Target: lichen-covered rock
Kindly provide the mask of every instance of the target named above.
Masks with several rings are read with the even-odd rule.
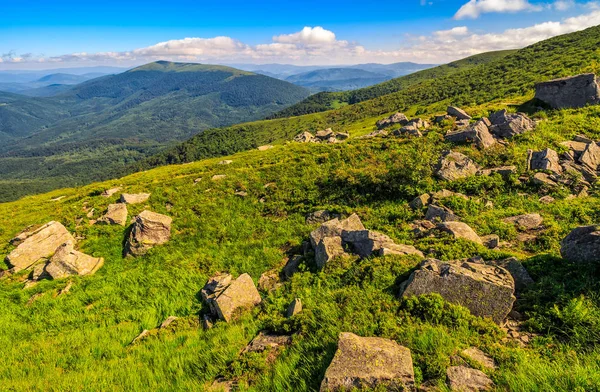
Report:
[[[307,143],[312,142],[316,139],[315,138],[310,132],[305,131],[294,137],[294,141],[296,142],[303,143]]]
[[[18,236],[19,240],[12,243],[19,243],[17,247],[9,254],[6,257],[7,264],[16,272],[24,269],[28,269],[42,259],[47,258],[53,255],[58,247],[67,242],[76,243],[73,237],[63,225],[58,222],[52,221],[36,229],[27,231]]]
[[[483,120],[479,120],[474,124],[462,129],[451,131],[445,135],[445,140],[456,143],[474,143],[479,148],[486,149],[496,144],[496,141],[490,132],[487,125],[487,121]]]
[[[154,246],[166,243],[171,238],[171,228],[172,218],[164,215],[145,210],[136,217],[125,247],[125,255],[141,256]]]
[[[305,222],[310,225],[319,223],[323,223],[335,219],[340,219],[340,214],[333,213],[329,211],[325,210],[320,210],[307,214]]]
[[[484,367],[488,369],[495,369],[496,367],[495,361],[481,350],[475,347],[470,347],[470,348],[463,350],[461,354],[478,363]]]
[[[131,194],[123,193],[120,198],[120,202],[122,203],[129,204],[137,204],[142,203],[147,201],[151,195],[151,194],[147,193]]]
[[[561,242],[561,254],[564,259],[576,263],[600,263],[600,225],[594,225],[590,226],[584,226],[578,227],[571,231]]]
[[[285,315],[289,318],[295,315],[300,313],[302,310],[302,303],[300,299],[299,298],[295,298],[289,306]]]
[[[331,260],[337,257],[344,255],[345,253],[344,249],[342,245],[342,238],[339,236],[328,236],[321,239],[315,248],[315,261],[318,267],[322,268]]]
[[[486,261],[486,264],[501,267],[508,271],[511,275],[513,279],[515,286],[515,292],[518,296],[528,287],[534,283],[534,282],[530,275],[526,269],[521,262],[515,257],[500,260]]]
[[[414,373],[411,354],[409,349],[398,344],[394,341],[387,339],[375,337],[360,337],[351,333],[344,332],[339,335],[338,348],[332,361],[326,372],[320,388],[321,392],[331,392],[368,389],[381,388],[392,391],[414,391]]]
[[[251,308],[261,303],[262,299],[249,274],[243,274],[233,281],[217,296],[213,299],[214,307],[219,317],[223,320],[227,322],[231,321],[236,312]]]
[[[128,211],[127,210],[126,204],[122,203],[118,203],[116,204],[111,204],[108,206],[106,214],[101,218],[101,222],[102,221],[109,224],[114,224],[118,225],[125,226],[127,222]]]
[[[69,241],[59,247],[46,266],[45,271],[48,275],[54,279],[58,279],[74,275],[89,275],[94,274],[97,270],[101,268],[104,263],[104,258],[95,258],[75,250],[73,242]]]
[[[534,129],[536,125],[535,122],[523,113],[509,113],[505,110],[501,110],[491,115],[489,119],[492,125],[489,128],[490,132],[494,135],[500,138],[507,139]]]
[[[579,158],[580,163],[584,165],[591,170],[597,171],[600,165],[600,147],[595,143],[590,143],[586,145],[584,150]]]
[[[536,98],[546,103],[553,108],[557,109],[572,108],[580,108],[590,104],[596,104],[600,103],[600,85],[597,77],[593,73],[589,73],[566,78],[562,78],[536,84],[535,89],[536,90],[535,97]]]
[[[498,324],[502,322],[511,310],[515,300],[514,291],[514,282],[509,272],[502,268],[483,264],[464,261],[442,261],[434,259],[429,259],[422,262],[419,268],[411,274],[408,280],[401,285],[400,295],[405,296],[422,295],[426,294],[437,293],[449,302],[463,306],[469,309],[474,316],[488,317]]]
[[[470,120],[472,117],[468,115],[465,111],[457,107],[451,106],[450,105],[447,109],[447,114],[450,116],[454,117],[458,120]]]
[[[406,125],[409,121],[409,119],[402,113],[398,112],[384,119],[377,121],[376,125],[378,129],[382,129],[390,126],[395,124]]]
[[[462,392],[477,392],[490,390],[494,385],[493,381],[484,373],[479,370],[470,368],[463,366],[453,366],[448,368],[446,373],[448,385],[451,391]]]
[[[453,211],[448,208],[443,206],[438,206],[431,203],[428,207],[425,217],[425,219],[434,222],[442,222],[455,221],[459,221],[460,219]]]
[[[423,194],[413,199],[409,205],[413,210],[420,210],[431,203],[432,199],[431,195],[429,194]]]
[[[340,220],[336,218],[324,223],[318,228],[312,231],[310,235],[310,241],[314,249],[321,240],[326,237],[341,236],[343,230],[349,231],[365,230],[365,228],[357,214],[353,214],[346,219]]]
[[[481,239],[473,229],[465,223],[459,222],[449,221],[451,222],[443,222],[435,226],[440,230],[447,232],[451,234],[456,238],[461,238],[475,242],[483,245],[483,241]]]
[[[528,170],[547,170],[556,173],[562,173],[562,169],[557,152],[548,148],[541,151],[536,152],[531,150],[528,151],[528,157],[527,164]]]
[[[442,154],[436,169],[436,174],[441,180],[452,181],[459,179],[468,177],[477,174],[478,168],[474,161],[465,155],[457,152],[447,151]]]

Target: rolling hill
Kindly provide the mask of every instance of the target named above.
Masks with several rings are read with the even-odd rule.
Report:
[[[389,79],[387,76],[380,74],[359,69],[349,68],[330,68],[326,69],[312,71],[291,76],[284,80],[307,88],[314,92],[323,91],[339,91],[355,89],[383,82]]]

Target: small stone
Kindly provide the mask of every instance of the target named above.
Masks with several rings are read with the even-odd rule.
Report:
[[[162,329],[167,327],[172,324],[172,323],[178,319],[178,317],[174,316],[170,316],[162,322],[159,328]]]
[[[453,366],[448,368],[446,373],[448,385],[451,391],[464,392],[475,392],[492,390],[490,389],[495,385],[486,374],[479,370],[469,368],[462,366]]]
[[[264,146],[259,146],[257,149],[260,151],[265,151],[273,148],[275,146],[269,145],[262,145]]]
[[[539,200],[541,203],[546,204],[550,204],[555,202],[555,200],[552,196],[546,195],[548,196],[541,197]]]
[[[108,189],[102,192],[101,195],[103,197],[107,198],[118,192],[123,188],[119,187],[116,187],[114,188]]]
[[[123,193],[120,198],[120,203],[131,204],[138,204],[143,203],[147,201],[151,195],[151,194],[147,193],[131,194]]]
[[[149,335],[149,331],[145,329],[135,338],[134,338],[130,345],[133,345],[144,339]]]
[[[413,199],[409,205],[413,210],[420,210],[427,206],[431,203],[432,197],[428,194],[423,194]]]
[[[472,117],[468,115],[465,111],[457,107],[452,106],[448,106],[447,111],[448,115],[455,117],[459,120],[470,120]]]
[[[523,231],[532,230],[538,228],[542,224],[543,220],[540,214],[536,213],[530,213],[532,214],[527,214],[504,218],[503,221],[507,223],[514,224],[519,230]]]
[[[489,249],[494,249],[498,248],[500,243],[500,239],[498,235],[492,234],[493,235],[488,235],[481,238],[485,247]]]
[[[300,313],[302,310],[302,303],[300,299],[296,297],[289,306],[285,315],[289,318],[295,315]]]
[[[119,203],[115,204],[111,204],[108,206],[106,214],[99,220],[108,224],[114,224],[118,225],[125,226],[127,222],[128,211],[125,203]]]
[[[478,348],[474,347],[470,347],[470,348],[463,350],[462,353],[465,356],[478,363],[484,367],[490,369],[496,369],[497,367],[494,360]]]
[[[212,181],[218,181],[223,179],[227,177],[227,175],[213,175],[211,178]]]
[[[233,161],[231,160],[222,160],[217,163],[220,165],[228,165],[233,163]]]

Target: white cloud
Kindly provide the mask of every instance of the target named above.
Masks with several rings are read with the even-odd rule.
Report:
[[[309,45],[316,45],[336,42],[336,37],[334,33],[319,26],[315,27],[305,27],[299,32],[291,34],[277,36],[273,37],[273,41],[277,43],[287,43]]]
[[[558,11],[566,11],[570,9],[575,6],[575,2],[572,0],[556,0],[550,7]]]
[[[531,4],[528,0],[471,0],[461,7],[454,16],[454,19],[460,20],[469,18],[474,19],[478,18],[481,14],[488,13],[501,13],[525,11],[539,11],[544,8],[540,6]]]
[[[439,38],[454,37],[464,36],[468,34],[469,32],[468,28],[466,26],[462,26],[460,27],[456,27],[449,30],[442,30],[434,32],[433,35],[439,37]]]

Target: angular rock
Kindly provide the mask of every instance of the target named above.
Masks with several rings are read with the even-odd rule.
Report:
[[[468,115],[465,111],[457,107],[451,106],[450,105],[447,109],[448,116],[449,115],[458,119],[456,120],[470,120],[472,117]]]
[[[342,234],[342,239],[344,243],[349,245],[353,252],[361,257],[368,257],[374,254],[419,254],[422,258],[422,253],[411,246],[395,244],[391,238],[381,233],[370,230],[359,230],[355,231],[344,231]]]
[[[125,255],[139,256],[144,254],[151,248],[157,245],[166,243],[171,238],[171,228],[172,218],[164,215],[145,210],[136,217],[125,247]]]
[[[515,300],[513,279],[508,271],[498,267],[463,261],[450,261],[446,262],[433,259],[429,259],[422,262],[419,268],[411,274],[408,280],[401,285],[400,295],[405,296],[422,295],[426,294],[437,293],[449,302],[463,306],[469,309],[473,315],[481,317],[488,317],[498,324],[502,322],[511,310]]]
[[[119,187],[116,187],[114,188],[108,189],[102,192],[101,195],[103,197],[107,198],[118,192],[123,188]]]
[[[535,173],[535,174],[532,179],[535,184],[548,186],[551,187],[555,187],[559,185],[553,180],[552,180],[548,174],[539,172],[541,173]]]
[[[479,244],[483,245],[483,241],[472,228],[465,223],[461,222],[444,222],[437,225],[436,227],[440,230],[447,232],[451,234],[456,238],[461,238],[475,242]]]
[[[262,300],[258,291],[249,274],[242,274],[235,280],[231,282],[229,286],[222,291],[213,301],[218,315],[224,321],[229,322],[237,312],[243,310],[251,308],[261,303]]]
[[[496,142],[484,120],[479,120],[474,124],[462,129],[451,131],[445,135],[445,140],[456,143],[474,143],[479,148],[486,149],[494,145]]]
[[[496,365],[494,360],[489,356],[479,349],[475,347],[471,347],[464,350],[460,353],[478,363],[484,367],[490,369],[496,369]]]
[[[489,235],[482,237],[481,237],[484,246],[489,249],[495,249],[499,247],[500,243],[500,239],[498,235],[492,234],[493,235]]]
[[[227,288],[233,279],[232,275],[225,273],[218,273],[210,278],[201,291],[201,296],[204,302],[208,305],[210,310],[212,314],[217,315],[216,305],[214,300]]]
[[[114,224],[118,225],[125,226],[127,222],[128,211],[127,210],[126,204],[122,203],[115,204],[110,204],[105,215],[100,220],[109,224]]]
[[[447,120],[453,120],[455,119],[451,116],[447,114],[443,115],[441,115],[435,116],[434,121],[435,123],[439,124]]]
[[[442,189],[431,194],[432,199],[436,201],[449,198],[451,197],[455,197],[460,198],[464,200],[469,200],[468,196],[465,195],[461,193],[451,191],[446,189]]]
[[[376,125],[378,129],[382,129],[390,126],[396,124],[405,125],[408,123],[409,119],[402,113],[398,112],[384,119],[377,121]]]
[[[302,143],[306,143],[313,142],[315,139],[313,135],[309,132],[307,132],[305,131],[294,137],[294,141],[297,142]]]
[[[523,113],[509,113],[505,110],[502,110],[491,115],[489,119],[492,125],[489,129],[492,134],[500,138],[508,139],[534,129],[537,124]]]
[[[424,254],[413,246],[409,245],[391,243],[389,244],[384,244],[379,250],[379,256],[397,255],[402,256],[411,255],[415,255],[421,258],[424,258]]]
[[[339,335],[338,348],[321,384],[320,391],[327,392],[383,388],[390,391],[414,391],[414,373],[411,354],[409,349],[402,346],[391,340],[375,337],[360,337],[351,333],[344,332]]]
[[[341,236],[343,230],[350,231],[365,230],[365,228],[357,214],[353,214],[345,219],[341,220],[337,219],[333,219],[324,223],[318,228],[312,231],[310,235],[310,240],[314,250],[321,240],[326,237]]]
[[[543,219],[540,214],[534,213],[530,213],[532,214],[527,214],[510,217],[502,219],[504,222],[514,224],[519,230],[524,231],[535,229],[539,227],[542,223]]]
[[[290,257],[288,261],[282,270],[282,276],[284,279],[288,279],[292,277],[294,273],[296,273],[300,264],[303,260],[303,256],[299,255],[295,255],[291,257]]]
[[[580,157],[579,162],[584,165],[591,170],[597,171],[600,165],[600,147],[595,143],[589,143],[586,147]]]
[[[598,79],[593,73],[589,73],[566,78],[562,78],[536,84],[535,87],[536,92],[534,97],[546,103],[554,109],[575,108],[580,108],[590,104],[596,104],[600,103],[600,87]]]
[[[29,231],[19,236],[20,243],[11,253],[7,255],[5,261],[15,272],[29,268],[42,259],[47,258],[53,255],[58,247],[67,242],[75,243],[75,240],[63,225],[54,221],[52,221],[34,230]]]
[[[508,271],[511,275],[513,279],[515,286],[515,293],[518,295],[524,291],[524,290],[535,282],[533,280],[521,262],[515,257],[505,259],[501,260],[487,261],[486,264],[492,265],[503,268]]]
[[[441,222],[456,221],[460,221],[460,219],[453,211],[448,208],[443,206],[438,206],[431,203],[428,207],[426,214],[425,219],[434,222]]]
[[[342,245],[342,240],[340,236],[328,236],[320,239],[318,244],[315,249],[315,261],[318,267],[322,268],[331,260],[337,257],[344,255],[345,253],[344,249]]]
[[[68,241],[59,247],[48,263],[45,268],[46,273],[53,279],[60,279],[68,276],[77,275],[81,276],[94,274],[104,263],[104,258],[95,258],[78,251],[74,250],[74,244],[72,241]]]
[[[477,173],[478,169],[477,165],[469,157],[457,152],[447,151],[442,154],[437,166],[436,174],[441,180],[452,181],[459,179],[468,177]]]
[[[308,214],[306,217],[306,224],[313,225],[313,224],[322,223],[335,219],[339,219],[341,218],[340,214],[333,213],[329,211],[325,210],[320,210]]]
[[[342,132],[339,132],[335,133],[335,138],[338,140],[346,140],[350,137],[349,133]]]
[[[600,263],[600,225],[593,225],[591,226],[584,226],[578,227],[571,231],[561,242],[561,254],[563,258],[571,262],[578,263]]]
[[[423,194],[413,199],[409,205],[413,210],[420,210],[431,203],[432,199],[432,197],[428,194]]]
[[[562,168],[560,165],[559,158],[557,152],[549,148],[544,150],[536,152],[529,150],[527,164],[528,170],[546,170],[550,171],[554,173],[562,173]]]
[[[290,345],[292,341],[292,337],[287,335],[277,335],[268,333],[262,330],[246,347],[241,353],[256,352],[263,352],[266,350],[276,350],[286,346]]]
[[[451,391],[462,392],[472,392],[487,391],[491,390],[494,385],[493,381],[484,373],[479,370],[470,368],[463,366],[453,366],[448,368],[446,373],[448,385]]]
[[[483,169],[479,170],[478,175],[486,176],[490,176],[495,174],[499,174],[503,177],[509,177],[509,176],[517,173],[517,170],[516,166],[501,166],[503,167],[498,167],[486,169]]]
[[[331,128],[327,128],[329,129],[317,131],[316,135],[315,135],[317,139],[323,140],[327,140],[332,137],[336,138],[335,137],[335,134]]]
[[[120,202],[122,203],[129,204],[137,204],[146,202],[149,198],[151,194],[147,193],[131,194],[123,193],[120,198]]]
[[[299,298],[295,298],[289,306],[286,312],[286,316],[289,318],[295,315],[300,313],[302,310],[302,303],[300,299]]]

